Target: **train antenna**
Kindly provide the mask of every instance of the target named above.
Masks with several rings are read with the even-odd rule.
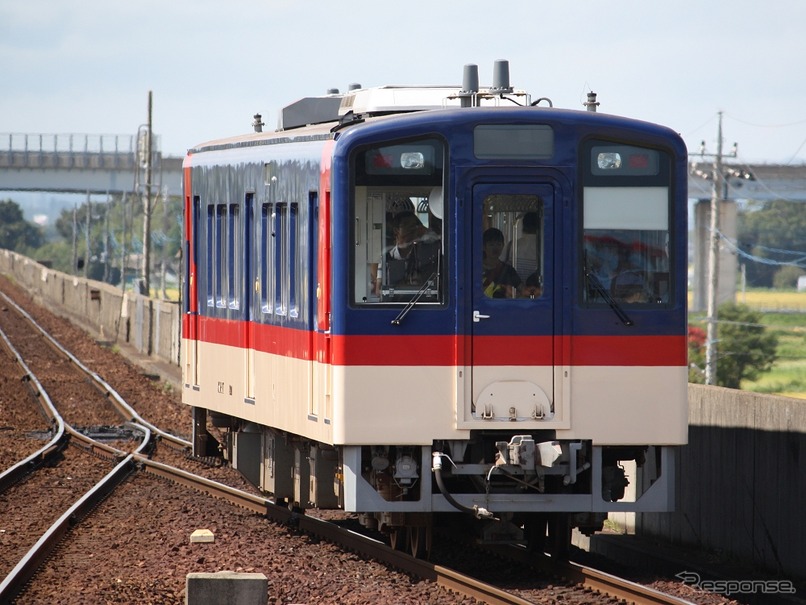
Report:
[[[460,99],[461,107],[471,107],[473,104],[473,96],[479,91],[479,85],[478,66],[474,64],[465,64],[463,71],[463,80],[462,89],[457,95]]]
[[[592,91],[587,94],[587,101],[583,104],[589,112],[597,112],[597,107],[601,104],[597,100],[597,93]]]
[[[506,60],[497,60],[494,62],[493,75],[493,85],[490,90],[491,93],[500,94],[512,93],[514,89],[510,86],[509,67],[509,62]]]

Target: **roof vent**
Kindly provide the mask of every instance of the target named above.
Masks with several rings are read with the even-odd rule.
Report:
[[[327,96],[303,98],[285,107],[280,111],[277,130],[285,130],[313,124],[339,120],[339,109],[342,97],[336,94]]]

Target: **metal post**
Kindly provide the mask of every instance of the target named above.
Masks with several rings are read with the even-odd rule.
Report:
[[[150,258],[151,236],[151,191],[152,169],[152,91],[148,92],[148,119],[146,135],[145,166],[145,187],[143,199],[144,212],[143,231],[143,256],[142,271],[141,294],[148,296],[150,295]]]
[[[717,362],[717,299],[718,287],[719,223],[720,195],[722,191],[722,112],[719,112],[718,128],[717,151],[714,157],[713,172],[713,182],[710,213],[710,244],[708,264],[709,278],[707,297],[707,323],[706,362],[705,384],[710,385],[716,384]]]
[[[78,267],[77,266],[78,259],[77,258],[77,205],[74,201],[73,215],[72,226],[72,272],[74,275],[77,274]]]
[[[104,233],[103,248],[104,266],[103,281],[108,284],[110,280],[110,211],[112,205],[109,191],[107,191],[107,197],[104,215]]]
[[[88,271],[91,254],[90,232],[91,228],[91,205],[90,192],[87,190],[87,199],[85,208],[86,212],[85,221],[85,257],[83,271],[84,278],[87,278],[89,274]]]

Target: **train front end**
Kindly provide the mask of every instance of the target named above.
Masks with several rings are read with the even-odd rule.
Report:
[[[481,520],[481,538],[492,541],[524,539],[524,529],[554,518],[589,531],[600,527],[607,511],[668,511],[674,508],[675,450],[687,441],[686,246],[686,149],[678,136],[666,128],[598,113],[537,107],[501,107],[473,101],[463,108],[408,113],[347,124],[337,137],[333,160],[331,365],[333,441],[339,452],[340,505],[391,531],[431,524],[433,513],[461,512]]]

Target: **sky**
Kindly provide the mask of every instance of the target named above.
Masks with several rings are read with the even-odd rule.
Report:
[[[49,134],[134,134],[147,120],[149,90],[153,96],[153,128],[163,154],[179,156],[201,142],[251,131],[253,114],[261,113],[267,129],[276,127],[278,109],[302,97],[323,95],[330,87],[345,91],[349,85],[461,85],[463,65],[477,64],[482,87],[492,84],[493,62],[509,60],[511,85],[529,92],[533,99],[548,96],[556,107],[582,110],[588,91],[597,92],[601,111],[664,124],[680,133],[694,155],[704,140],[706,153],[716,153],[718,116],[721,111],[725,152],[738,142],[737,162],[806,164],[806,3],[802,0],[658,1],[516,0],[409,0],[401,2],[354,0],[340,4],[331,0],[131,0],[123,3],[105,0],[8,0],[0,4],[0,138],[0,148],[8,143],[8,133]]]

